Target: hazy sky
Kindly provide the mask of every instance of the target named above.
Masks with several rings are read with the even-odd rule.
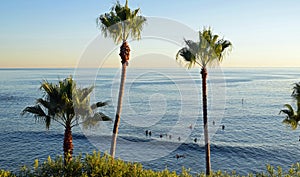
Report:
[[[300,1],[292,0],[254,0],[250,1],[198,0],[187,0],[183,1],[171,0],[129,0],[129,5],[133,8],[140,7],[143,15],[147,17],[156,17],[167,18],[188,26],[195,31],[200,30],[205,26],[211,26],[214,32],[231,41],[234,46],[233,51],[225,59],[222,66],[229,67],[300,67],[300,57],[298,53],[300,46]],[[0,67],[76,67],[87,46],[100,32],[96,27],[95,20],[99,14],[107,12],[115,2],[111,0],[42,0],[2,0],[0,4]],[[148,65],[152,67],[158,66],[167,68],[169,63],[163,62],[158,64],[154,63]],[[177,48],[162,48],[170,53],[170,57],[177,52]],[[119,67],[119,58],[111,57],[113,66]],[[140,46],[133,43],[134,48]],[[149,42],[155,46],[155,41]],[[152,45],[148,44],[150,51]],[[181,34],[183,39],[186,34]],[[122,5],[125,0],[121,0]]]

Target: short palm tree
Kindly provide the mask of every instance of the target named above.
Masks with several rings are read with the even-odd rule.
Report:
[[[293,89],[292,95],[291,95],[296,102],[297,108],[296,112],[290,104],[285,104],[284,106],[286,109],[281,110],[280,113],[284,113],[286,116],[284,120],[283,119],[283,123],[288,125],[289,126],[294,130],[297,129],[300,119],[300,81],[299,83],[295,83]]]
[[[203,32],[199,32],[199,41],[195,42],[191,40],[184,40],[186,47],[179,50],[176,56],[176,60],[185,63],[188,68],[192,68],[193,66],[198,65],[201,67],[202,83],[202,92],[203,110],[203,114],[204,136],[205,142],[206,164],[206,174],[209,175],[211,170],[210,159],[210,144],[208,131],[207,110],[207,90],[206,81],[208,72],[207,71],[207,66],[211,66],[214,62],[221,62],[223,58],[225,50],[229,47],[229,49],[232,45],[230,41],[222,39],[218,40],[219,36],[217,35],[213,35],[211,29],[204,29]]]
[[[107,105],[107,102],[97,102],[96,104],[90,105],[90,94],[94,87],[85,88],[81,89],[76,87],[75,81],[70,77],[61,81],[57,84],[53,84],[46,81],[42,83],[40,88],[45,92],[44,97],[37,99],[36,105],[27,107],[23,110],[21,114],[23,115],[27,113],[34,115],[37,121],[40,121],[46,124],[46,129],[49,129],[52,121],[58,122],[60,124],[65,128],[63,148],[64,153],[64,157],[65,163],[69,162],[72,158],[73,151],[72,134],[72,127],[82,124],[86,126],[89,125],[93,125],[99,121],[107,121],[112,119],[100,112],[94,112],[95,109]]]
[[[124,91],[124,87],[126,76],[126,69],[130,56],[130,48],[127,42],[128,38],[131,37],[131,39],[137,39],[137,40],[141,38],[141,32],[146,21],[145,17],[139,15],[140,9],[131,10],[128,6],[128,0],[126,0],[125,6],[123,6],[118,2],[112,7],[110,12],[104,14],[97,18],[97,24],[100,28],[105,37],[111,37],[117,45],[118,44],[122,43],[119,54],[121,58],[122,68],[122,72],[120,85],[118,98],[118,102],[115,119],[112,138],[110,154],[114,158],[115,154],[117,135],[118,137],[118,129],[120,121],[121,112],[122,106],[122,99]]]

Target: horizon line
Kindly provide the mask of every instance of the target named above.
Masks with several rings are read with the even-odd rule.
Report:
[[[0,69],[101,69],[100,67],[0,67]],[[221,68],[300,68],[300,66],[248,66],[250,67],[246,66],[218,66]],[[189,69],[185,67],[131,67],[129,68],[146,69],[169,69],[180,68],[184,68]],[[119,69],[122,67],[103,67],[102,69]],[[202,67],[193,67],[195,68],[190,68],[193,69],[199,69]],[[214,67],[206,67],[209,68],[216,68]]]

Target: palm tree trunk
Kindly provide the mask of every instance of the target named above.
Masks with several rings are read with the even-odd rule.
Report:
[[[64,140],[63,148],[64,152],[64,163],[66,164],[72,160],[73,149],[72,136],[71,125],[68,125],[65,127]]]
[[[210,159],[210,144],[208,131],[207,110],[207,88],[206,83],[207,75],[207,71],[205,67],[203,67],[201,71],[202,79],[202,92],[203,110],[203,122],[204,130],[205,146],[206,164],[206,175],[210,175],[211,168]]]
[[[119,54],[122,60],[121,62],[122,64],[122,72],[120,85],[119,92],[117,109],[115,119],[113,130],[110,153],[111,157],[114,158],[115,156],[116,144],[118,133],[118,129],[120,121],[120,117],[122,109],[122,100],[124,92],[124,88],[126,77],[126,69],[130,55],[130,49],[128,43],[125,41],[123,41],[123,43],[121,47],[120,48],[120,54]]]

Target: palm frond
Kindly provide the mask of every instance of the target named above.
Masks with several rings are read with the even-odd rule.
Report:
[[[91,117],[87,117],[82,123],[84,128],[88,128],[94,126],[98,123],[102,121],[112,121],[112,119],[103,113],[101,112],[97,112],[99,113],[96,113],[92,116]]]
[[[36,102],[41,105],[46,109],[48,110],[48,115],[53,116],[60,110],[59,107],[58,107],[56,102],[50,102],[45,100],[41,98],[38,98]]]
[[[118,6],[119,7],[115,8],[115,12],[118,17],[119,17],[121,21],[125,21],[131,18],[131,10],[128,6],[128,3],[126,2],[127,3],[123,8],[119,3]]]
[[[280,113],[284,113],[285,114],[289,117],[291,117],[295,115],[294,111],[291,105],[287,104],[286,104],[283,106],[287,108],[288,109],[284,109],[280,111]]]
[[[106,106],[110,103],[107,101],[105,102],[98,102],[92,105],[91,106],[92,111],[93,110],[97,108]]]
[[[221,39],[221,40],[218,41],[214,47],[215,52],[217,57],[218,57],[219,61],[221,62],[224,56],[224,54],[225,50],[229,49],[229,51],[231,50],[232,46],[231,42],[230,41]]]
[[[89,98],[89,96],[95,87],[93,86],[90,87],[81,89],[77,89],[77,97],[78,97],[80,102],[84,101],[85,99]]]
[[[213,35],[212,37],[211,44],[213,44],[217,43],[217,41],[219,37],[218,35]]]
[[[294,114],[294,113],[287,109],[283,109],[282,111],[281,109],[279,114],[283,113],[287,115],[289,117],[293,116]]]
[[[185,64],[188,68],[192,68],[196,63],[196,58],[194,54],[186,47],[185,47],[181,49],[180,49],[176,55],[176,60],[182,63],[183,64]]]
[[[105,38],[106,37],[111,37],[114,41],[115,43],[119,43],[121,42],[123,37],[122,24],[120,19],[112,10],[110,13],[106,13],[97,18],[97,25],[101,30]]]
[[[51,117],[47,115],[46,114],[42,108],[41,109],[40,105],[34,105],[36,106],[26,107],[21,113],[21,115],[24,116],[26,114],[33,114],[33,115],[36,119],[36,121],[40,121],[45,122],[46,128],[47,129],[49,129],[51,122]]]
[[[293,89],[292,95],[291,95],[295,100],[300,101],[300,83],[295,83]]]
[[[125,39],[126,40],[128,39],[129,35],[130,35],[132,39],[136,39],[137,40],[141,39],[141,31],[142,31],[144,26],[146,23],[146,18],[142,16],[134,16],[133,18],[129,20],[129,24],[126,26],[130,26],[129,27],[128,31],[130,31],[130,33],[128,33]]]
[[[300,115],[300,106],[300,102],[298,100],[296,106],[297,104],[297,110],[295,114]],[[299,115],[299,120],[300,118],[300,117]]]
[[[93,117],[94,120],[101,121],[112,121],[112,119],[108,116],[101,112],[97,112],[99,113],[95,113]]]
[[[24,114],[29,113],[39,117],[45,117],[46,115],[42,108],[38,105],[33,106],[27,107],[21,112],[21,115],[26,115]]]
[[[200,47],[199,49],[199,43],[197,42],[191,41],[193,40],[188,40],[184,39],[184,41],[187,46],[187,47],[191,53],[195,56],[198,55],[199,51]]]
[[[61,81],[59,81],[59,87],[60,95],[64,95],[68,100],[72,99],[72,96],[74,88],[76,88],[76,84],[73,80],[71,76]]]
[[[51,103],[41,98],[39,98],[38,100],[37,98],[37,102],[36,100],[37,104],[40,104],[47,109],[53,109]]]
[[[200,36],[202,36],[199,38],[204,38],[207,42],[209,44],[213,43],[212,42],[213,35],[212,34],[211,28],[207,29],[204,28],[204,29]]]
[[[298,125],[298,121],[294,120],[296,119],[285,118],[282,123],[283,123],[292,128],[292,130],[293,130],[297,129]]]
[[[41,85],[40,89],[44,90],[45,94],[48,95],[52,96],[53,95],[57,94],[57,89],[56,89],[54,84],[52,84],[45,80]]]

